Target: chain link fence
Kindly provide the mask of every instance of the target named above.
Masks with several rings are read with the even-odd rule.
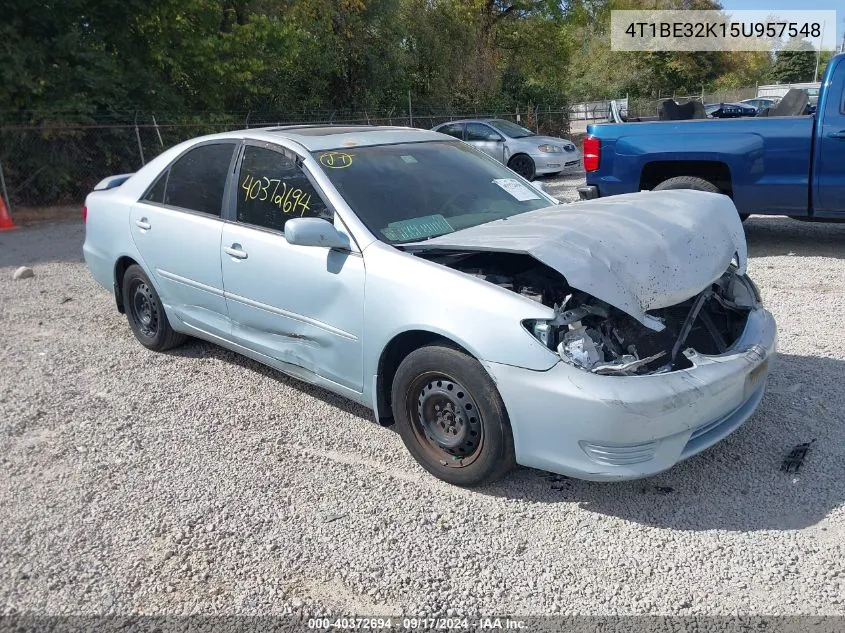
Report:
[[[299,124],[360,124],[405,126],[429,129],[441,123],[460,118],[502,118],[515,121],[541,134],[566,137],[569,132],[569,109],[563,106],[526,107],[513,112],[453,112],[446,110],[359,112],[326,111],[273,115],[253,113],[238,113],[222,115],[197,115],[163,120],[154,114],[139,114],[128,120],[105,123],[81,124],[77,122],[45,122],[39,125],[16,125],[0,126],[0,162],[12,206],[34,207],[80,203],[98,181],[109,175],[134,172],[169,147],[194,137],[238,129]]]

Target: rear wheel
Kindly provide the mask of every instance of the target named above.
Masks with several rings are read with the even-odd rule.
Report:
[[[142,345],[154,351],[163,351],[181,344],[186,340],[186,336],[173,330],[170,325],[159,297],[148,277],[139,265],[132,265],[126,271],[123,278],[122,292],[124,310],[134,335]]]
[[[475,486],[491,482],[501,477],[515,466],[512,434],[504,405],[494,383],[478,361],[458,350],[440,345],[432,345],[415,350],[404,359],[397,370],[392,387],[392,408],[398,431],[410,453],[431,474],[451,484],[462,486]]]
[[[509,159],[507,166],[525,179],[530,181],[535,178],[535,165],[533,159],[529,156],[525,154],[518,154]]]
[[[709,181],[698,177],[686,176],[679,176],[665,180],[654,187],[654,191],[685,189],[690,189],[715,193],[721,193],[716,185]]]
[[[716,185],[709,181],[702,178],[690,176],[679,176],[665,180],[654,187],[653,191],[685,189],[689,189],[714,193],[722,193]],[[744,222],[750,215],[747,214],[739,214],[740,219]]]

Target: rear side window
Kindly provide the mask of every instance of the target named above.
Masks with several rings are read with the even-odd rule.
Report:
[[[165,189],[167,182],[167,178],[169,174],[169,168],[160,175],[152,187],[148,191],[143,198],[143,200],[151,202],[164,203],[164,197]]]
[[[237,201],[237,221],[247,224],[282,232],[288,218],[315,217],[332,220],[333,214],[303,171],[294,160],[280,152],[256,146],[246,146],[238,180]]]
[[[229,168],[236,143],[214,143],[200,146],[187,152],[162,173],[143,199],[219,217],[221,213],[224,191]]]
[[[446,134],[454,137],[460,140],[464,139],[463,138],[463,124],[447,124],[437,130],[440,133]]]

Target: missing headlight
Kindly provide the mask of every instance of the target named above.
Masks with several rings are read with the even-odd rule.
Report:
[[[648,316],[666,325],[659,333],[649,329],[629,315],[587,294],[575,291],[554,308],[556,315],[553,319],[525,321],[524,325],[535,338],[548,348],[557,352],[562,361],[584,370],[603,375],[638,375],[659,373],[691,367],[691,361],[682,351],[690,347],[700,354],[717,355],[728,351],[744,330],[748,314],[759,302],[757,290],[750,279],[730,269],[719,279],[694,297],[670,307],[649,311]]]

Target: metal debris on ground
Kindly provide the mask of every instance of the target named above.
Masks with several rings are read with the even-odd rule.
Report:
[[[647,494],[650,492],[654,492],[663,495],[667,495],[672,493],[676,490],[670,486],[665,486],[655,485],[653,486],[644,486],[640,489],[642,494]]]
[[[796,473],[802,465],[811,444],[816,441],[814,440],[796,445],[782,462],[780,470],[789,473]]]

